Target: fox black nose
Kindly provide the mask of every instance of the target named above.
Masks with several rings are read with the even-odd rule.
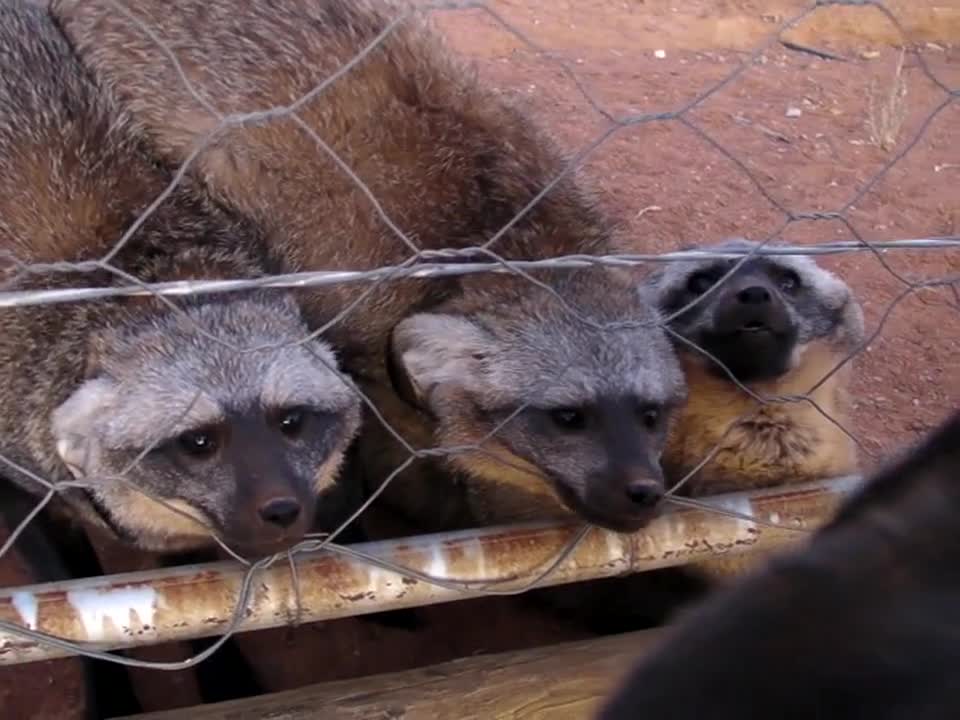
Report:
[[[635,480],[628,483],[626,487],[626,493],[631,502],[638,506],[646,508],[653,508],[662,498],[664,493],[660,483],[652,480],[643,479],[645,480]]]
[[[740,303],[750,305],[756,305],[769,303],[772,299],[768,289],[759,285],[751,286],[739,291],[736,297]]]
[[[292,498],[278,498],[269,501],[262,505],[258,511],[261,518],[265,523],[275,525],[281,528],[288,528],[295,523],[301,512],[301,506],[299,502]]]

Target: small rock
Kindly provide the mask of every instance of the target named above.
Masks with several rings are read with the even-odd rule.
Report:
[[[802,116],[802,109],[795,107],[788,107],[784,115],[789,118],[796,118]]]
[[[654,51],[654,56],[659,59],[663,59],[667,56],[665,50],[659,49]]]
[[[871,50],[867,51],[864,51],[859,54],[862,59],[869,60],[875,59],[880,56],[880,51]]]

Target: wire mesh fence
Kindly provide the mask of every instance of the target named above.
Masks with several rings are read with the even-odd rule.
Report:
[[[198,567],[159,571],[144,576],[83,580],[26,588],[14,588],[0,593],[0,662],[17,663],[73,653],[130,665],[170,670],[191,667],[217,651],[219,643],[187,661],[173,663],[147,662],[107,651],[166,639],[218,634],[224,641],[238,630],[333,617],[480,595],[520,593],[533,587],[701,560],[709,555],[758,545],[786,542],[785,535],[808,532],[828,512],[829,496],[849,491],[850,483],[832,478],[828,462],[822,477],[794,477],[787,471],[773,483],[742,481],[743,487],[723,487],[721,491],[735,494],[710,497],[687,492],[696,482],[695,478],[720,455],[733,453],[728,439],[744,432],[763,433],[761,415],[769,407],[803,406],[822,419],[821,428],[835,427],[846,440],[831,439],[830,443],[852,442],[870,454],[831,393],[847,390],[849,364],[879,337],[896,308],[910,296],[937,292],[954,311],[960,303],[957,287],[960,277],[955,254],[960,248],[960,237],[955,230],[935,236],[926,232],[886,240],[870,239],[851,218],[858,206],[871,196],[886,177],[919,145],[937,120],[956,109],[960,89],[944,80],[919,43],[914,43],[897,14],[884,2],[828,0],[806,3],[794,16],[781,19],[767,41],[746,54],[731,71],[670,111],[614,113],[599,100],[574,63],[542,47],[531,33],[509,20],[509,10],[488,2],[423,2],[413,6],[389,6],[390,15],[370,15],[372,27],[345,34],[356,47],[352,59],[331,74],[309,78],[310,91],[278,106],[251,106],[243,112],[226,111],[209,98],[228,93],[215,80],[222,67],[198,68],[194,57],[181,57],[178,47],[183,37],[152,25],[147,12],[136,5],[104,0],[92,13],[100,23],[103,12],[137,42],[152,43],[156,67],[174,72],[189,99],[209,114],[204,118],[188,117],[190,129],[195,131],[191,142],[168,143],[184,156],[170,173],[169,184],[126,229],[107,252],[96,258],[65,258],[50,262],[20,257],[10,250],[30,244],[8,239],[5,289],[0,294],[0,305],[9,316],[27,309],[62,303],[96,303],[123,298],[159,298],[166,311],[184,317],[197,334],[236,356],[277,353],[294,346],[309,348],[318,369],[334,372],[366,415],[359,430],[360,437],[378,427],[383,437],[402,448],[403,456],[399,465],[375,479],[376,485],[356,508],[338,518],[331,530],[320,533],[304,532],[286,547],[263,557],[245,557],[210,519],[167,497],[152,497],[151,512],[161,507],[188,523],[200,523],[213,541],[233,557],[236,562],[209,567],[201,582],[225,592],[209,594],[232,599],[233,607],[202,605],[193,609],[197,617],[217,618],[213,624],[181,622],[179,634],[156,627],[165,582],[180,582],[201,572]],[[484,431],[472,433],[471,442],[458,442],[462,434],[452,433],[452,441],[421,443],[408,437],[404,427],[394,427],[386,403],[369,391],[369,385],[350,372],[351,350],[334,346],[336,361],[313,350],[311,343],[346,325],[346,334],[373,322],[370,315],[374,302],[391,303],[391,287],[402,282],[437,283],[476,276],[470,288],[480,288],[497,276],[537,288],[555,305],[600,337],[604,333],[615,334],[629,328],[658,328],[671,338],[677,353],[706,361],[687,360],[685,375],[697,374],[698,362],[712,363],[721,368],[710,383],[727,383],[751,400],[744,413],[708,434],[716,442],[699,460],[668,476],[668,488],[656,497],[658,517],[634,535],[620,535],[607,531],[591,532],[592,523],[574,526],[518,526],[515,532],[543,553],[526,552],[522,569],[517,571],[518,543],[505,542],[493,549],[504,528],[473,530],[457,535],[460,554],[437,555],[438,547],[453,536],[433,536],[402,552],[393,545],[376,545],[374,549],[337,543],[338,538],[364,515],[401,474],[417,468],[416,463],[469,455],[474,466],[495,462],[506,484],[525,474],[525,489],[538,482],[543,487],[533,495],[549,520],[557,519],[551,508],[559,505],[576,511],[565,517],[585,523],[591,512],[575,512],[585,504],[581,498],[571,499],[548,484],[534,454],[516,450],[505,453],[503,444],[490,445],[536,404],[528,400],[484,418]],[[358,88],[372,82],[368,63],[377,63],[381,49],[402,55],[402,43],[417,35],[397,35],[417,17],[476,12],[530,49],[547,58],[572,82],[602,126],[544,185],[532,189],[501,228],[476,241],[448,247],[424,247],[404,225],[418,212],[418,201],[402,219],[395,219],[373,188],[390,185],[391,162],[418,162],[398,154],[399,160],[379,158],[355,169],[347,156],[357,157],[356,147],[348,147],[349,123],[332,122],[327,129],[310,123],[310,108],[357,72],[361,73]],[[877,170],[832,209],[803,210],[792,207],[767,185],[759,171],[697,119],[695,113],[757,68],[778,45],[829,62],[842,60],[826,50],[801,46],[784,38],[816,14],[835,12],[838,6],[858,6],[859,11],[879,13],[899,34],[911,70],[936,89],[935,98],[910,135],[892,142],[894,146]],[[167,281],[149,282],[134,276],[123,266],[124,253],[136,252],[139,232],[185,181],[197,176],[217,178],[217,155],[226,136],[242,146],[246,132],[259,133],[250,143],[261,150],[270,146],[269,127],[285,121],[284,133],[300,132],[309,140],[319,168],[322,160],[325,173],[334,170],[353,184],[364,209],[347,208],[354,216],[344,220],[347,239],[323,240],[331,263],[296,269],[294,263],[249,277],[185,277],[183,272]],[[681,126],[742,176],[780,219],[770,232],[756,233],[762,239],[751,245],[706,246],[665,252],[630,252],[609,246],[609,252],[595,253],[587,242],[583,251],[564,252],[551,256],[549,252],[518,250],[510,244],[511,233],[530,231],[525,225],[556,188],[567,193],[567,183],[593,155],[629,129],[666,123]],[[797,258],[819,259],[832,256],[852,256],[860,254],[873,258],[896,283],[897,288],[879,315],[874,327],[849,332],[841,353],[834,344],[818,375],[799,377],[806,389],[797,389],[795,382],[779,386],[768,377],[759,383],[740,380],[743,373],[729,366],[731,357],[702,347],[684,331],[683,318],[695,316],[697,307],[717,297],[726,283],[735,283],[757,258],[767,258],[797,276],[821,278],[813,264],[802,264]],[[331,287],[339,294],[324,297],[347,298],[316,323],[310,316],[309,334],[286,343],[243,347],[225,340],[216,327],[200,328],[179,299],[230,298],[236,293],[253,290],[296,290],[295,298],[301,298]],[[661,277],[664,289],[686,288],[693,274],[689,267],[703,268],[709,262],[720,263],[705,292],[697,293],[660,314],[624,320],[622,308],[606,319],[579,307],[580,296],[565,296],[561,273],[601,268],[623,270],[654,266],[654,277]],[[32,482],[37,502],[10,534],[0,550],[0,559],[12,551],[24,531],[64,491],[84,488],[100,493],[106,483],[124,488],[126,507],[132,506],[128,494],[145,494],[145,488],[129,478],[132,472],[176,432],[181,432],[209,388],[197,387],[170,427],[155,427],[156,437],[137,451],[129,464],[115,477],[86,478],[74,468],[72,476],[65,466],[59,478],[48,478],[20,458],[0,457],[7,473]],[[349,228],[369,228],[375,219],[397,243],[387,257],[403,257],[402,261],[382,263],[369,257],[350,257]],[[871,132],[886,145],[906,101],[903,93],[895,88],[885,96],[886,105],[872,113]],[[799,244],[782,241],[795,226],[807,222],[839,224],[851,239]],[[912,276],[890,260],[893,253],[930,253],[944,259],[945,272],[923,277]],[[322,593],[329,578],[346,576],[351,580],[338,588],[373,593],[372,603],[337,604]],[[306,160],[298,157],[287,167],[282,158],[270,157],[271,184],[304,183],[297,175]],[[554,397],[571,377],[562,372],[553,377],[528,377],[524,383],[535,387],[537,397]],[[81,620],[60,638],[43,629],[63,626],[44,620],[73,612]],[[405,576],[411,584],[398,586],[410,595],[383,600],[383,583]],[[576,409],[560,404],[561,422],[577,426]],[[255,46],[260,31],[253,26],[243,41],[258,58],[260,52]],[[817,481],[791,490],[769,490],[798,480]],[[792,355],[783,374],[789,375],[802,361],[801,353]],[[293,197],[319,196],[323,189],[301,189]],[[840,325],[841,306],[834,306],[831,333]],[[514,571],[498,577],[486,563],[501,568],[510,565]],[[255,579],[269,589],[266,600],[254,590]],[[517,512],[518,520],[539,520],[535,512]],[[683,549],[699,537],[699,549],[684,556]],[[316,16],[308,14],[304,24],[308,36]],[[84,620],[82,604],[97,618],[89,623]],[[349,120],[359,124],[376,124],[376,117]],[[97,278],[97,282],[72,281],[82,274]],[[441,218],[446,228],[456,227],[456,218]],[[789,299],[790,289],[780,284],[776,292]],[[261,219],[252,203],[240,207]],[[826,331],[807,336],[806,341],[821,340]],[[63,3],[58,11],[70,16],[70,3]],[[442,353],[442,348],[431,344],[425,353]],[[505,203],[489,205],[493,214],[501,211]],[[50,288],[38,282],[42,278],[54,278]],[[531,368],[542,367],[536,358],[528,358]],[[947,386],[948,402],[955,403],[954,392]],[[691,403],[699,388],[690,383]],[[451,366],[460,369],[472,367],[464,361]],[[944,163],[936,172],[949,172],[950,163]],[[797,314],[806,310],[788,299]],[[532,323],[520,333],[537,333]],[[318,43],[302,37],[289,42]],[[361,211],[370,217],[359,221],[355,215]],[[82,33],[83,23],[78,19],[75,32]],[[477,408],[464,408],[461,414],[467,416]],[[393,37],[400,37],[399,46],[390,46]],[[416,198],[419,190],[413,187],[406,190]],[[247,187],[246,192],[255,196],[259,189]],[[743,235],[754,234],[755,228],[746,227]],[[673,361],[663,358],[653,360],[666,365]],[[245,168],[229,170],[241,177]],[[401,314],[414,312],[412,307],[400,309]],[[515,557],[512,564],[501,560],[507,556]],[[316,6],[337,6],[333,3],[312,3]],[[245,89],[232,88],[242,98]],[[544,316],[559,311],[543,309]],[[842,286],[838,278],[830,288]],[[843,468],[836,476],[856,468]],[[50,455],[61,450],[50,446]],[[456,464],[447,470],[456,475]],[[462,560],[473,552],[473,561]],[[130,610],[139,614],[135,623]],[[160,101],[173,105],[173,98]],[[840,382],[839,391],[830,381]],[[560,203],[570,201],[565,193]],[[619,361],[604,359],[613,366]],[[718,524],[709,524],[714,515]]]

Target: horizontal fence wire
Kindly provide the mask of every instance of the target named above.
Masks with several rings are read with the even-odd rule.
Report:
[[[863,242],[823,242],[812,245],[788,245],[764,246],[755,251],[733,248],[722,251],[691,250],[653,254],[618,254],[599,256],[563,256],[542,260],[457,263],[452,261],[459,257],[476,254],[477,249],[418,252],[418,262],[366,270],[300,272],[254,279],[212,280],[187,280],[162,283],[146,283],[121,286],[13,291],[0,291],[0,307],[13,307],[129,296],[172,296],[209,294],[267,288],[305,289],[345,283],[376,283],[388,276],[391,280],[436,278],[485,273],[506,273],[544,269],[579,269],[597,266],[626,267],[685,261],[720,260],[748,255],[753,257],[774,256],[829,256],[871,251],[908,250],[960,250],[960,235],[934,238]],[[81,272],[108,267],[95,262],[36,265],[23,268],[28,272],[42,271]],[[431,262],[430,258],[443,258],[443,262]]]
[[[173,63],[193,96],[217,118],[217,125],[175,172],[168,187],[101,259],[81,262],[23,263],[8,257],[17,279],[37,274],[110,272],[126,284],[117,286],[0,289],[0,307],[7,309],[126,296],[155,296],[167,300],[171,310],[182,312],[171,298],[263,288],[305,289],[352,283],[365,286],[356,303],[373,290],[401,279],[433,279],[483,273],[512,274],[535,283],[534,271],[593,267],[667,266],[693,260],[739,258],[719,284],[754,257],[871,254],[901,286],[863,342],[806,393],[788,397],[768,396],[739,382],[727,367],[725,373],[761,406],[779,403],[806,403],[862,446],[856,434],[814,400],[813,392],[879,337],[895,308],[907,298],[924,291],[947,290],[959,310],[958,273],[919,279],[900,274],[887,259],[890,252],[939,253],[960,249],[960,235],[878,241],[863,236],[848,215],[920,141],[938,115],[957,103],[959,91],[940,80],[894,13],[882,1],[816,0],[787,20],[731,72],[674,111],[616,116],[594,97],[570,63],[541,46],[487,2],[422,2],[402,12],[352,61],[290,105],[225,116],[192,88],[174,50],[157,41],[157,63]],[[407,541],[405,552],[388,543],[354,546],[339,544],[336,539],[370,507],[395,478],[419,459],[442,458],[461,452],[477,452],[526,406],[517,409],[476,445],[417,449],[395,428],[387,427],[409,456],[357,510],[331,533],[308,538],[287,551],[263,558],[245,558],[210,528],[211,538],[235,559],[229,563],[0,590],[0,664],[15,664],[71,654],[168,671],[189,667],[209,657],[235,632],[472,597],[523,592],[531,588],[691,562],[715,553],[744,552],[767,543],[775,546],[814,530],[836,500],[854,487],[849,480],[824,480],[816,489],[792,488],[698,499],[679,495],[680,488],[717,453],[718,448],[666,492],[664,514],[638,534],[619,535],[586,525],[480,529],[456,534],[453,540],[479,553],[519,556],[519,539],[535,537],[534,547],[545,552],[528,571],[503,578],[477,576],[477,563],[458,563],[445,556],[437,563],[436,548],[453,536],[423,536]],[[299,120],[298,111],[356,66],[414,14],[477,10],[532,49],[553,61],[607,126],[576,152],[563,171],[493,237],[469,249],[422,250],[388,214],[370,189],[323,138]],[[833,211],[797,211],[782,205],[739,157],[694,120],[691,113],[756,66],[761,58],[811,15],[844,4],[882,13],[901,35],[906,52],[942,96],[918,128],[857,192]],[[316,143],[318,154],[332,160],[359,188],[375,213],[411,250],[405,263],[369,269],[322,269],[250,279],[199,279],[160,283],[141,283],[113,263],[121,249],[191,171],[198,157],[229,128],[261,126],[285,118],[299,122]],[[521,261],[498,255],[492,247],[561,181],[624,129],[652,123],[679,123],[724,157],[784,219],[750,250],[580,255]],[[216,634],[221,641],[182,663],[147,662],[109,650]],[[30,523],[65,489],[93,486],[81,481],[55,482],[2,456],[0,464],[34,480],[43,490],[37,503],[0,549],[0,558],[9,553]],[[854,240],[793,246],[774,243],[791,225],[803,221],[839,222]],[[186,607],[159,622],[163,584],[190,577],[198,586],[196,612],[216,621],[202,627]],[[336,605],[324,580],[347,566],[355,583],[342,591],[375,586],[374,600]],[[339,374],[379,423],[390,425],[377,406],[348,376]],[[114,2],[116,12],[153,37],[132,3]],[[404,577],[417,589],[402,601],[384,589]],[[310,338],[319,337],[354,310],[355,302],[324,327],[311,328]],[[83,606],[100,619],[114,612],[112,624],[84,624]],[[73,617],[73,632],[58,638],[52,631],[64,617]],[[683,548],[700,540],[700,547],[684,554]],[[156,444],[152,444],[136,458],[139,463]],[[658,321],[669,332],[669,317]],[[215,607],[203,598],[220,597]],[[565,298],[546,287],[565,306]]]

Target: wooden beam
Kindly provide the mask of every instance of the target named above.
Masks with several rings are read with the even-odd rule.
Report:
[[[389,674],[325,683],[253,698],[129,717],[125,720],[173,720],[186,717],[196,720],[493,720],[588,720],[641,654],[647,651],[664,631],[646,631],[506,653],[464,658],[433,666]]]

